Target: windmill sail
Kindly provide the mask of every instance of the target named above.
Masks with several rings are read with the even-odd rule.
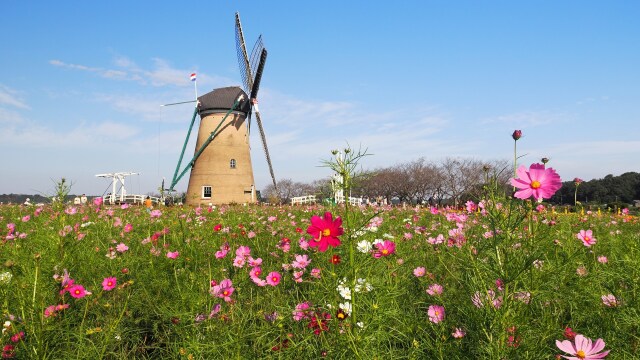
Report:
[[[263,71],[267,56],[267,52],[263,45],[262,36],[259,37],[254,46],[251,53],[251,57],[248,56],[242,28],[240,20],[239,13],[236,13],[236,47],[241,76],[243,81],[244,89],[248,94],[252,101],[251,101],[260,133],[262,143],[274,187],[277,189],[277,185],[269,153],[265,135],[257,102],[257,96]],[[247,124],[248,128],[248,132],[250,135],[251,117],[251,112],[249,112]]]

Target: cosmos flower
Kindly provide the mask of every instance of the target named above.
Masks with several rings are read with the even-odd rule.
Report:
[[[292,263],[292,267],[299,269],[304,269],[309,265],[311,261],[306,254],[302,255],[295,254],[295,259]]]
[[[444,307],[437,305],[430,305],[428,311],[429,320],[434,323],[436,324],[444,320],[445,315],[445,311]]]
[[[342,227],[342,219],[338,216],[334,221],[331,212],[326,212],[323,218],[314,215],[311,219],[311,225],[307,228],[307,233],[313,236],[313,240],[311,240],[309,245],[312,247],[318,247],[318,251],[325,252],[329,246],[336,247],[340,245],[340,241],[337,236],[342,235],[344,231]]]
[[[514,197],[521,199],[528,199],[530,196],[539,201],[550,198],[561,188],[562,184],[560,176],[551,168],[547,168],[542,164],[531,164],[528,171],[524,165],[517,168],[517,174],[518,178],[511,178],[511,185],[519,189],[515,192]]]
[[[268,285],[275,286],[277,286],[280,282],[282,277],[280,273],[278,272],[270,272],[267,276],[266,280]]]
[[[512,133],[512,137],[515,141],[519,140],[522,136],[522,131],[520,130],[516,130]]]
[[[575,337],[575,341],[573,344],[571,341],[567,340],[562,341],[556,340],[556,347],[572,356],[561,355],[563,358],[571,360],[593,360],[605,358],[609,351],[600,352],[605,348],[605,342],[601,339],[597,339],[594,344],[590,338],[585,337],[581,334],[577,334]]]
[[[595,244],[596,240],[593,236],[592,230],[580,230],[580,231],[577,235],[576,233],[576,237],[583,242],[584,246],[589,247]]]
[[[73,298],[82,298],[86,296],[91,294],[90,292],[86,291],[86,290],[82,285],[76,284],[75,284],[68,289],[68,291]]]
[[[384,240],[384,242],[378,243],[375,244],[376,249],[373,254],[373,258],[378,258],[391,255],[395,253],[395,247],[396,247],[395,243],[389,240]]]
[[[102,285],[104,291],[109,291],[115,288],[117,284],[117,279],[114,277],[108,277],[103,280]]]

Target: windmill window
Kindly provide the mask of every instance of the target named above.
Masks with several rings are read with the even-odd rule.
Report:
[[[231,169],[235,169],[236,167],[236,161],[235,159],[231,159],[230,162],[230,167]]]
[[[212,194],[212,187],[210,186],[203,186],[202,189],[202,198],[210,199]]]

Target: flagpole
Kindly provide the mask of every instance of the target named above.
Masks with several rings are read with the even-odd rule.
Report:
[[[197,85],[197,80],[198,79],[194,80],[194,87],[195,93],[196,103],[198,98]]]

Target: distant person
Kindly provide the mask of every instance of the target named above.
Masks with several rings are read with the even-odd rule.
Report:
[[[144,201],[144,205],[148,213],[149,212],[150,214],[152,207],[152,201],[148,195]]]
[[[24,201],[24,205],[29,206],[31,205],[30,198],[26,198],[25,203]]]
[[[83,195],[80,197],[81,204],[84,205],[86,204],[88,200],[86,195],[85,194],[81,194]]]
[[[74,205],[79,205],[81,204],[81,200],[80,197],[76,196],[75,196],[73,201]]]

